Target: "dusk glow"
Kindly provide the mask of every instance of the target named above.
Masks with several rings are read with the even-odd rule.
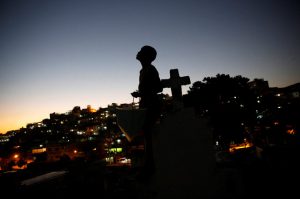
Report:
[[[206,0],[163,0],[142,1],[134,0],[129,1],[79,0],[28,0],[24,1],[4,0],[0,4],[0,133],[25,127],[29,123],[38,122],[46,118],[53,112],[64,113],[78,106],[85,108],[89,105],[96,109],[115,103],[129,103],[133,100],[130,93],[137,89],[140,64],[135,58],[137,53],[143,45],[151,45],[158,51],[157,59],[153,62],[160,74],[161,79],[169,78],[169,69],[178,68],[181,76],[190,76],[191,82],[202,81],[204,77],[213,76],[217,74],[241,75],[250,79],[261,78],[268,81],[270,87],[284,87],[300,82],[300,11],[299,1],[285,0],[280,1],[252,0],[245,1],[229,0],[216,1]],[[189,89],[189,85],[183,87],[184,93]],[[163,93],[169,93],[169,89],[164,89]]]

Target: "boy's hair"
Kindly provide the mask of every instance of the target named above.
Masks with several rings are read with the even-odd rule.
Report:
[[[146,54],[147,54],[148,57],[151,62],[155,60],[157,55],[157,51],[151,46],[146,45],[142,47],[142,51]]]

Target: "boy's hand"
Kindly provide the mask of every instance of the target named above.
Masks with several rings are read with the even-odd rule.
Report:
[[[138,91],[135,91],[131,93],[132,96],[136,98],[140,96]]]

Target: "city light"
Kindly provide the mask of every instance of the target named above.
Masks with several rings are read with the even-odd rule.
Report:
[[[230,147],[229,152],[233,153],[234,152],[237,150],[248,148],[253,146],[253,144],[247,141],[244,142],[239,144],[231,144]]]

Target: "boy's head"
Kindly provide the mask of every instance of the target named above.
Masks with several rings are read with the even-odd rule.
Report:
[[[147,46],[143,46],[139,52],[137,54],[136,59],[140,61],[141,62],[145,62],[150,63],[156,59],[157,52],[156,51],[153,47],[146,45]]]

